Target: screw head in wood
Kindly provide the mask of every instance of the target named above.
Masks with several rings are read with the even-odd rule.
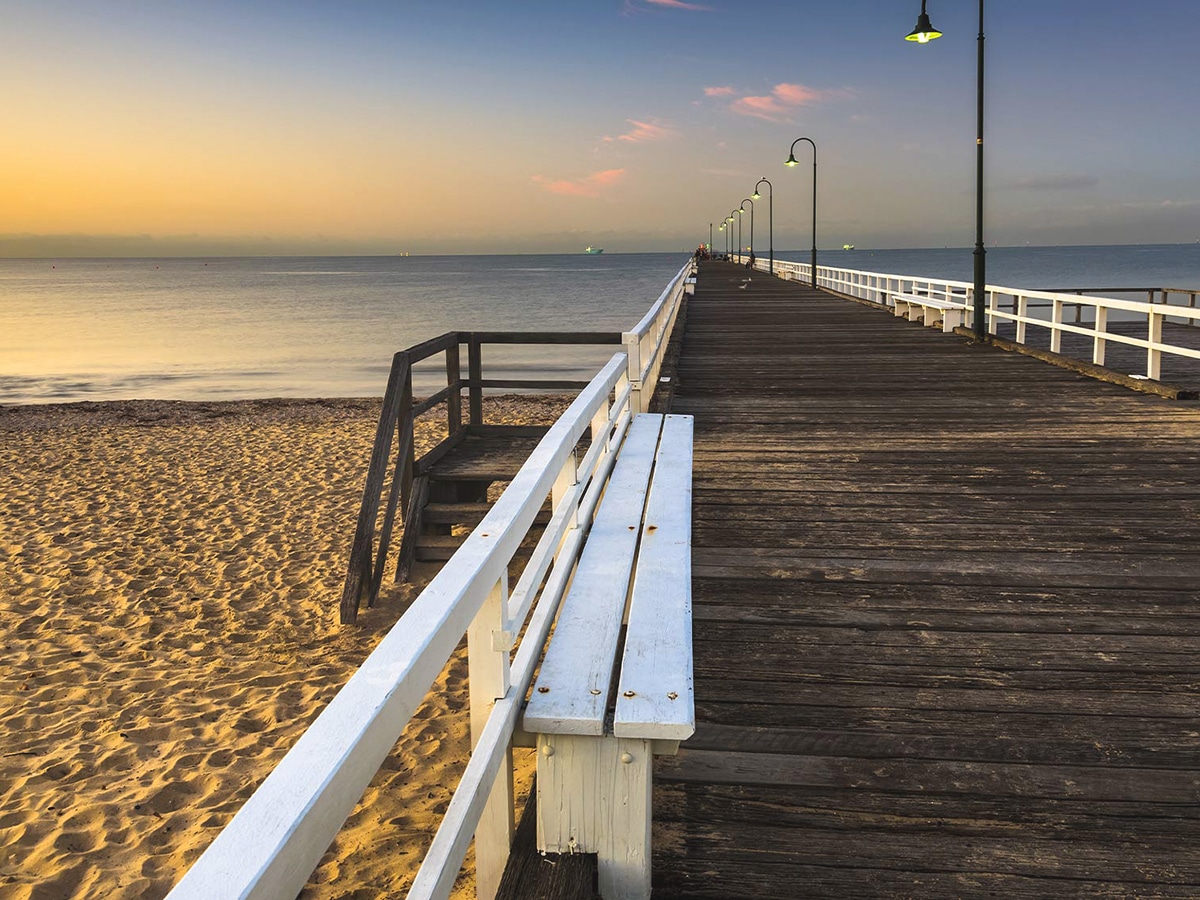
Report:
[[[633,759],[633,755],[628,752],[622,753],[620,758],[622,763],[627,764],[632,763]]]

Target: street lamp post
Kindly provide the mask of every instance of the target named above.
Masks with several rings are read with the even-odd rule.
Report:
[[[750,224],[750,242],[749,247],[750,257],[754,259],[754,201],[750,198],[744,198],[739,208],[739,213],[747,202],[751,203],[750,211],[751,215]]]
[[[721,224],[718,229],[726,234],[724,235],[726,242],[726,253],[728,249],[728,238],[727,225],[723,220]]]
[[[976,339],[983,341],[987,340],[986,311],[986,269],[983,216],[984,176],[984,0],[978,0],[979,28],[977,40],[977,115],[976,166],[976,239],[974,253],[973,328]],[[931,24],[926,11],[926,0],[922,0],[921,10],[916,27],[905,39],[919,43],[924,43],[942,36]]]
[[[710,222],[710,234],[708,246],[708,252],[711,256],[712,251],[713,237],[713,223]]]
[[[773,187],[770,181],[764,177],[756,183],[754,192],[751,197],[756,200],[761,198],[761,194],[757,191],[760,184],[766,183],[770,189],[768,197],[769,201],[769,274],[773,275]]]
[[[817,214],[817,146],[811,138],[801,136],[794,141],[789,152],[789,159],[783,163],[791,168],[799,164],[794,155],[794,147],[801,141],[806,141],[812,145],[813,149],[812,214],[811,278],[811,284],[815,289],[817,285],[817,255],[816,236]]]
[[[729,240],[731,251],[733,247],[733,223],[738,220],[737,211],[731,211],[727,220],[729,224]],[[740,257],[740,246],[737,251]],[[739,233],[738,242],[740,245],[740,235]]]

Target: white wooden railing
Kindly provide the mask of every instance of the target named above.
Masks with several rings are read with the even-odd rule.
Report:
[[[447,898],[474,836],[478,897],[493,898],[503,873],[514,829],[512,742],[519,711],[596,508],[633,415],[648,406],[685,285],[695,266],[685,264],[642,321],[624,337],[628,352],[616,353],[555,423],[479,525],[172,891],[169,900],[220,900],[224,898],[294,898],[307,881],[465,633],[467,637],[472,754],[408,898]],[[549,495],[553,515],[511,591],[508,582],[509,565]],[[590,428],[591,441],[584,452],[580,440]]]
[[[662,368],[669,338],[680,309],[682,299],[689,287],[689,280],[695,271],[695,262],[686,264],[668,285],[646,314],[631,331],[623,333],[623,342],[628,360],[628,376],[637,399],[636,408],[641,412],[647,411]]]
[[[1104,365],[1107,344],[1116,343],[1146,349],[1145,379],[1160,380],[1163,353],[1200,360],[1200,350],[1162,341],[1165,320],[1200,326],[1200,312],[1193,301],[1187,305],[1171,302],[1173,296],[1187,297],[1191,292],[1178,290],[1162,291],[1163,303],[1154,303],[1062,292],[1053,292],[986,285],[986,318],[989,334],[997,334],[1001,322],[1014,323],[1016,343],[1026,344],[1029,327],[1049,330],[1050,352],[1061,353],[1063,334],[1081,335],[1092,341],[1092,363]],[[892,294],[919,294],[959,305],[968,310],[973,307],[973,283],[906,275],[899,275],[817,266],[817,286],[847,296],[885,306],[893,306]],[[810,284],[811,264],[775,259],[776,276]],[[1145,338],[1109,331],[1109,321],[1146,322]],[[757,259],[755,269],[766,272],[768,264]],[[1067,309],[1074,309],[1073,321],[1067,321]]]

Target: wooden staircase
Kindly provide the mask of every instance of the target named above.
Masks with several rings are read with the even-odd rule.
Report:
[[[407,511],[398,567],[399,581],[408,580],[415,562],[440,563],[448,560],[492,507],[487,495],[492,485],[511,481],[547,431],[549,426],[468,426],[462,439],[437,458],[427,458],[417,465]],[[550,510],[548,502],[534,522],[543,525],[550,520]]]

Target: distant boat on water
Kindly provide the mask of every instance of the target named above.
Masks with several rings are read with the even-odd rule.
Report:
[[[589,246],[583,251],[588,254],[602,254],[605,249]]]

